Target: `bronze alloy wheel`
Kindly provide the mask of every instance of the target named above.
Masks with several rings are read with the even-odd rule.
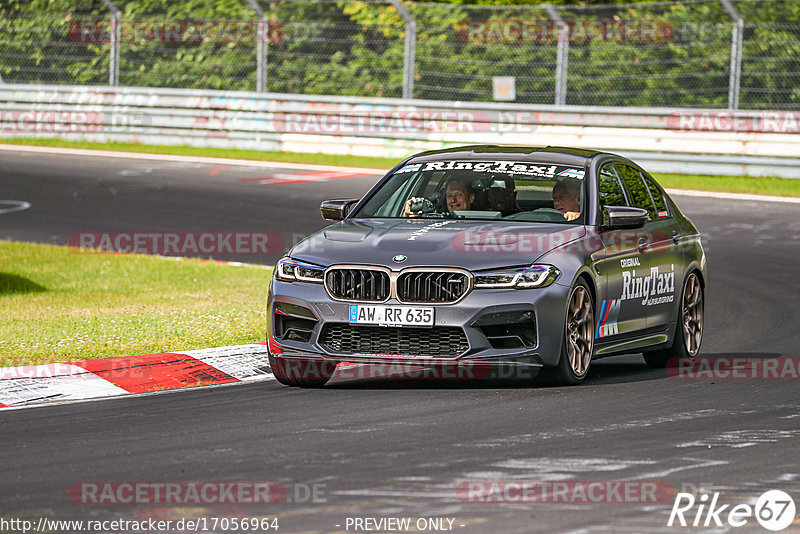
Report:
[[[573,374],[578,378],[584,377],[588,370],[593,348],[593,325],[594,321],[591,297],[584,285],[578,285],[573,289],[570,299],[566,322],[566,345],[568,360]]]
[[[686,351],[689,357],[693,358],[697,355],[702,340],[703,326],[703,295],[701,286],[698,278],[695,273],[691,273],[687,280],[683,298],[682,309],[682,319],[683,335]]]

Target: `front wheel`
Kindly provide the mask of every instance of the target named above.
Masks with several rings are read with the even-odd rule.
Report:
[[[583,280],[579,280],[570,292],[567,309],[561,354],[558,365],[547,373],[555,383],[566,385],[576,385],[582,383],[587,375],[590,365],[593,351],[594,331],[594,305],[591,293],[587,284]]]
[[[642,353],[646,363],[650,368],[662,368],[666,366],[668,361],[673,358],[693,360],[699,352],[703,333],[704,311],[704,291],[697,272],[691,272],[684,284],[681,301],[681,311],[672,346],[666,349]]]

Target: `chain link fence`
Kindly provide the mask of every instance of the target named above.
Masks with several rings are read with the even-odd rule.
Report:
[[[76,84],[215,89],[482,102],[503,99],[520,103],[601,106],[688,107],[793,110],[800,109],[800,0],[707,0],[583,6],[475,6],[381,0],[353,2],[341,0],[238,0],[205,4],[135,0],[33,0],[0,6],[0,75],[5,83]]]

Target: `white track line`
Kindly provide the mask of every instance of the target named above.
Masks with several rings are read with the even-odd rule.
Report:
[[[671,195],[678,195],[696,197],[708,197],[718,199],[751,201],[770,202],[776,202],[796,204],[800,204],[800,198],[796,197],[785,197],[736,193],[715,192],[677,189],[666,189],[667,193]]]
[[[381,169],[310,164],[304,164],[238,159],[195,156],[189,156],[127,152],[64,148],[0,144],[0,150],[80,156],[124,158],[157,161],[164,161],[204,163],[219,165],[225,164],[229,165],[268,168],[280,168],[306,170],[339,171],[384,175],[388,169]]]
[[[205,163],[219,165],[245,166],[263,168],[280,168],[304,170],[339,171],[384,175],[388,169],[383,169],[352,167],[346,167],[331,165],[303,164],[209,157],[111,151],[2,144],[0,142],[0,150],[81,156],[138,159],[142,160]],[[800,204],[800,198],[704,191],[673,189],[667,189],[668,194],[731,200],[738,200]]]

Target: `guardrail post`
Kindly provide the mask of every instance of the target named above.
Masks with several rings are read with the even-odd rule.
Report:
[[[405,21],[404,64],[402,98],[409,99],[413,98],[415,67],[416,22],[410,12],[401,4],[399,0],[389,0]]]
[[[542,6],[548,14],[552,21],[556,23],[559,28],[559,33],[557,49],[556,72],[555,95],[555,105],[565,105],[566,101],[569,51],[569,27],[551,4],[543,4]]]
[[[741,77],[744,24],[743,20],[733,4],[730,0],[719,0],[725,9],[734,22],[732,31],[731,44],[731,55],[728,104],[728,109],[734,110],[739,108],[739,102]]]
[[[109,86],[119,86],[119,71],[120,49],[121,34],[120,19],[121,12],[111,0],[102,0],[111,13],[110,51],[109,66]]]
[[[258,26],[257,49],[256,92],[267,92],[267,86],[268,45],[269,29],[268,20],[265,13],[256,0],[247,0],[248,4],[255,12],[259,19]]]

